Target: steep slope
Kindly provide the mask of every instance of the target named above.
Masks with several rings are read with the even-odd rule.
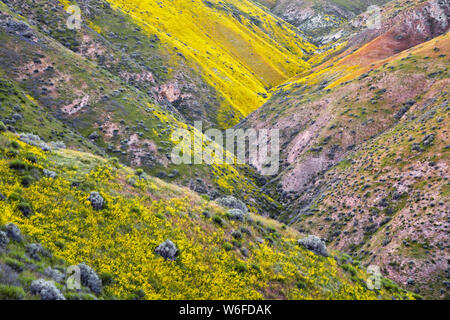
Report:
[[[258,177],[248,166],[236,167],[228,165],[173,165],[170,159],[171,151],[177,142],[171,140],[172,132],[183,127],[194,133],[193,128],[185,124],[182,117],[170,105],[161,103],[145,90],[146,82],[133,81],[126,82],[125,72],[137,75],[141,67],[107,40],[87,40],[81,44],[62,46],[61,42],[74,44],[75,40],[64,34],[54,35],[52,30],[36,26],[1,3],[0,21],[1,54],[0,61],[2,88],[1,94],[2,106],[0,113],[3,122],[10,131],[31,132],[48,141],[62,141],[69,147],[116,157],[123,163],[142,168],[148,172],[189,187],[203,194],[216,198],[221,194],[236,194],[251,207],[265,208],[267,212],[278,210],[278,204],[260,192],[256,184]],[[94,39],[97,33],[88,27],[84,37]],[[197,136],[204,146],[208,145],[208,139],[197,131]],[[99,56],[94,59],[94,52],[103,53],[109,58],[105,61]],[[63,16],[53,15],[58,22],[56,26],[64,23]],[[30,6],[30,20],[35,22],[34,7]],[[142,36],[142,41],[148,40],[147,36]],[[64,12],[61,5],[58,10]]]
[[[174,299],[350,299],[409,298],[414,297],[386,279],[382,279],[383,289],[372,291],[365,288],[367,275],[362,267],[336,252],[335,257],[322,257],[300,247],[297,243],[298,233],[272,221],[253,215],[237,220],[232,219],[232,213],[188,190],[171,185],[98,156],[65,149],[46,151],[23,142],[28,136],[1,133],[0,138],[0,226],[13,222],[29,240],[41,243],[43,247],[31,257],[23,251],[24,244],[13,241],[0,249],[0,296],[13,299],[34,298],[30,283],[35,277],[47,279],[42,269],[48,265],[56,267],[62,277],[58,287],[67,298]],[[70,264],[76,265],[83,262],[92,267],[101,275],[102,281],[87,282],[92,293],[78,293],[64,286],[64,272]],[[156,248],[166,240],[171,240],[175,248],[174,254],[163,259]],[[44,258],[44,247],[47,256],[53,253],[54,259]]]
[[[315,47],[302,40],[288,24],[284,23],[246,0],[208,1],[199,0],[193,1],[173,1],[110,1],[114,6],[127,13],[147,32],[158,35],[161,40],[168,43],[189,61],[193,61],[197,64],[204,79],[217,90],[223,100],[218,115],[219,124],[223,125],[232,124],[258,107],[264,102],[267,89],[308,68],[308,64],[301,59],[306,53],[311,53]],[[229,120],[229,107],[236,115]]]
[[[381,29],[367,29],[367,14],[341,24],[375,1],[272,2],[276,11],[295,7],[319,23],[302,27],[322,45],[319,49],[302,39],[302,33],[251,1],[226,0],[222,1],[139,1],[101,0],[79,1],[83,19],[79,30],[68,30],[66,8],[76,2],[51,0],[0,1],[0,131],[8,132],[0,135],[0,227],[14,221],[26,235],[26,243],[10,243],[0,251],[0,293],[35,299],[29,282],[36,277],[50,278],[42,270],[48,266],[64,272],[68,265],[85,261],[104,276],[106,287],[96,298],[199,299],[214,298],[337,299],[410,298],[414,296],[384,278],[382,290],[368,291],[366,266],[381,265],[383,274],[427,297],[448,297],[448,178],[449,6],[447,1],[394,0],[383,7]],[[193,134],[203,150],[212,142],[189,124],[196,120],[205,120],[207,126],[231,127],[263,103],[267,102],[237,126],[243,128],[276,128],[281,130],[282,172],[270,181],[250,166],[172,164],[170,151],[179,143],[170,136],[180,128]],[[300,248],[297,240],[307,234],[321,235],[331,247],[349,253],[342,255],[335,250],[327,259]],[[252,213],[246,219],[209,201],[225,195],[236,195]],[[172,239],[179,253],[175,261],[165,261],[154,252],[166,239]],[[25,247],[32,242],[41,244],[58,259],[46,255],[36,267]],[[86,288],[80,296],[57,285],[67,298],[93,298]],[[261,217],[270,215],[292,226],[297,230]],[[99,207],[88,200],[93,191],[92,198],[103,199]],[[262,158],[254,167],[261,170]]]
[[[391,0],[347,0],[349,1],[336,0],[259,0],[262,4],[267,6],[277,15],[298,28],[307,35],[316,43],[320,43],[322,37],[326,36],[334,29],[342,25],[363,12],[369,7],[375,5],[381,6]]]
[[[383,10],[383,27],[379,30],[363,30],[342,39],[340,43],[330,45],[331,51],[319,59],[325,58],[326,62],[279,87],[269,102],[243,122],[242,127],[269,127],[281,129],[284,171],[264,188],[275,197],[278,192],[288,211],[279,218],[306,233],[320,234],[335,247],[348,251],[368,264],[375,262],[384,268],[384,272],[402,283],[429,296],[445,297],[448,277],[447,245],[444,241],[448,227],[446,212],[448,173],[448,109],[447,105],[449,52],[448,17],[449,5],[440,1],[398,1],[388,4]],[[408,183],[406,177],[427,178],[427,182]],[[412,202],[422,202],[420,212]],[[418,197],[424,194],[432,194],[432,197]],[[406,233],[414,236],[405,240]]]

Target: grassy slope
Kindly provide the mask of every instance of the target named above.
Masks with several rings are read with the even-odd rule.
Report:
[[[32,43],[16,36],[0,31],[2,56],[1,65],[4,71],[5,86],[14,86],[24,102],[7,92],[2,92],[3,108],[0,113],[3,118],[12,118],[14,105],[19,104],[26,119],[18,121],[12,126],[19,131],[32,132],[50,140],[61,140],[70,147],[82,148],[100,154],[106,153],[117,158],[124,163],[130,163],[137,167],[141,167],[154,174],[164,171],[169,175],[175,168],[181,174],[168,180],[186,185],[193,179],[201,178],[207,192],[214,191],[230,194],[234,193],[245,200],[249,206],[263,208],[269,211],[279,208],[274,201],[259,191],[254,182],[254,175],[249,168],[236,168],[228,165],[206,166],[202,165],[194,166],[187,165],[173,166],[168,158],[175,143],[171,141],[171,133],[178,128],[191,128],[180,120],[178,116],[166,108],[156,103],[152,97],[131,85],[126,83],[110,71],[64,47],[58,42],[36,31],[38,42]],[[88,97],[88,103],[75,112],[68,114],[67,105],[80,106],[80,100],[84,97]],[[35,113],[46,114],[52,122],[31,120]],[[87,137],[95,131],[101,136],[95,141],[95,146]],[[16,16],[3,5],[2,10]],[[201,139],[203,135],[196,134]]]
[[[57,264],[61,270],[66,266],[84,261],[98,272],[112,274],[112,282],[105,287],[100,298],[133,298],[137,296],[148,299],[258,299],[264,298],[283,299],[364,299],[413,297],[384,279],[385,288],[376,292],[365,289],[364,280],[367,276],[357,263],[349,264],[346,257],[324,258],[302,249],[296,243],[298,233],[273,221],[254,216],[247,222],[240,223],[227,219],[224,209],[188,190],[171,185],[146,175],[139,179],[133,170],[94,155],[63,149],[47,153],[21,142],[12,134],[1,134],[0,139],[0,192],[8,198],[0,206],[0,226],[14,221],[31,240],[40,242],[58,258],[64,259],[66,263],[46,259],[41,264],[52,265]],[[154,253],[155,248],[166,239],[171,239],[181,252],[175,262],[165,261]],[[91,191],[99,191],[106,201],[105,209],[94,211],[86,199]],[[33,215],[27,218],[18,211],[18,203],[28,202],[33,208]],[[19,279],[26,292],[31,277],[39,277],[39,271]],[[57,179],[44,178],[42,169],[54,170],[58,175]],[[21,182],[22,177],[33,173],[33,182],[25,188]],[[9,164],[21,161],[26,165],[23,170],[10,169]],[[23,253],[14,255],[17,262],[24,263],[27,258]],[[0,253],[0,263],[12,255],[11,251]],[[232,232],[241,230],[242,238],[233,240]],[[242,254],[242,248],[248,248],[248,258]],[[131,177],[135,180],[134,186],[127,183]],[[71,293],[60,287],[66,295]],[[71,185],[76,180],[79,186]],[[261,244],[257,238],[265,239]]]
[[[265,101],[264,95],[267,89],[308,68],[308,64],[303,61],[304,52],[311,53],[316,47],[302,40],[290,26],[255,6],[250,1],[180,1],[161,1],[156,4],[146,1],[109,1],[115,6],[131,15],[139,25],[152,34],[156,34],[165,42],[169,43],[188,59],[200,66],[202,75],[207,82],[214,87],[223,98],[223,108],[231,105],[240,117],[248,115]],[[219,111],[218,123],[226,127],[224,120],[228,116]]]

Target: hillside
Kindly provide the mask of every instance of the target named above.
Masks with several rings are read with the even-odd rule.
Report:
[[[188,0],[46,0],[1,0],[0,5],[0,300],[177,299],[286,299],[290,300],[345,299],[449,299],[448,229],[449,225],[449,98],[450,4],[440,0]],[[270,159],[262,153],[251,164],[241,164],[211,132],[225,133],[227,128],[280,131],[280,172],[270,176],[262,174]],[[192,146],[182,155],[192,160],[211,150],[212,163],[176,163],[173,151],[185,145]],[[80,268],[82,286],[78,291],[68,288],[72,266]],[[69,28],[71,5],[78,5],[81,11],[80,28]],[[380,25],[375,29],[366,8],[380,5]],[[370,288],[374,266],[381,268],[380,288]],[[264,147],[244,136],[245,147]],[[217,162],[221,154],[231,155],[232,163]],[[176,139],[180,131],[187,132],[191,137]]]
[[[225,128],[232,126],[264,102],[267,96],[267,89],[279,84],[299,72],[310,68],[303,58],[314,51],[315,47],[302,39],[294,28],[248,1],[216,1],[181,1],[109,1],[113,9],[112,14],[117,15],[123,14],[139,27],[139,33],[153,37],[165,49],[163,63],[167,70],[167,80],[159,84],[158,93],[176,106],[187,118],[192,118],[192,113],[201,113],[195,119],[206,119]],[[107,36],[112,28],[116,33],[117,25],[113,27],[107,16],[94,14],[95,9],[89,8],[93,17],[91,21],[98,29],[100,34]],[[208,106],[191,104],[190,99],[197,96],[197,91],[207,91],[208,97],[203,103]],[[138,46],[132,39],[130,44],[135,54]],[[125,38],[129,38],[132,33],[122,29]],[[96,3],[90,2],[89,7],[95,8]],[[195,80],[190,80],[191,72]],[[201,87],[191,89],[191,85]],[[185,74],[185,67],[189,73]]]
[[[309,36],[314,43],[319,43],[335,29],[338,28],[365,11],[371,6],[376,5],[381,6],[391,0],[305,0],[259,0],[257,1],[271,9],[275,14],[296,27],[306,35]]]
[[[334,247],[349,253],[367,264],[381,264],[386,274],[407,287],[427,295],[447,297],[446,285],[448,276],[447,243],[448,181],[448,66],[449,42],[447,13],[449,5],[435,1],[419,2],[399,1],[383,8],[384,28],[375,32],[364,30],[357,32],[332,47],[329,60],[276,89],[270,101],[248,118],[241,126],[248,127],[270,127],[282,130],[284,171],[265,188],[288,209],[280,216],[280,220],[293,225],[302,232],[320,234]]]
[[[57,26],[64,23],[63,7],[54,7],[51,2],[45,1],[48,8],[59,8],[61,16],[53,15],[55,29],[48,30],[46,23],[32,28],[24,18],[1,3],[0,25],[4,26],[0,31],[1,45],[0,67],[2,108],[0,114],[4,122],[11,131],[35,133],[47,141],[62,141],[69,147],[116,157],[123,163],[142,168],[148,172],[215,198],[220,194],[234,194],[247,201],[250,207],[258,207],[267,213],[279,208],[278,204],[259,191],[257,174],[247,166],[233,167],[225,164],[213,166],[201,165],[175,165],[170,161],[171,151],[176,144],[171,138],[173,131],[184,128],[194,131],[172,105],[161,102],[153,96],[151,90],[146,90],[147,82],[139,83],[139,74],[145,79],[145,70],[114,44],[102,38],[91,28],[83,29],[85,43],[77,43],[78,33],[61,34]],[[20,6],[21,14],[28,10],[33,22],[41,7],[37,6]],[[150,44],[152,37],[141,35],[141,42],[147,41],[147,50],[153,50]],[[207,138],[197,131],[198,138],[203,140],[202,144],[207,145]],[[18,12],[19,3],[7,3]],[[123,77],[126,72],[138,78],[128,78],[128,82]],[[116,20],[125,19],[119,12]],[[102,21],[112,22],[105,17]],[[156,54],[155,59],[163,59]],[[105,12],[111,16],[110,9]],[[129,28],[137,26],[130,23]]]
[[[168,184],[160,180],[123,166],[113,159],[108,160],[89,154],[61,148],[45,152],[40,148],[21,142],[28,139],[24,135],[0,134],[0,185],[1,205],[0,226],[11,222],[18,226],[24,236],[43,245],[40,250],[30,252],[30,245],[12,240],[0,253],[0,297],[5,298],[8,292],[20,293],[34,299],[29,285],[35,278],[52,279],[46,270],[49,266],[63,274],[66,267],[84,262],[96,270],[103,282],[102,290],[86,288],[84,293],[68,290],[61,283],[57,286],[69,298],[185,299],[376,299],[378,295],[386,297],[409,298],[413,297],[384,278],[387,289],[372,292],[365,288],[366,273],[356,262],[348,263],[346,257],[338,255],[325,258],[304,249],[297,244],[299,236],[296,231],[273,221],[252,214],[236,221],[232,213],[187,189]],[[157,246],[169,239],[175,244],[177,252],[175,261],[166,260],[154,252]],[[90,199],[91,192],[98,192],[102,201]]]

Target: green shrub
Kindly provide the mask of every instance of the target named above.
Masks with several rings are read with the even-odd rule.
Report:
[[[78,300],[96,300],[96,298],[94,295],[86,293],[80,292],[65,292],[65,298],[68,300],[73,300],[71,301]]]
[[[4,132],[8,129],[7,128],[4,123],[0,121],[0,132]]]
[[[113,275],[111,273],[107,272],[104,272],[100,274],[100,278],[102,282],[102,285],[105,286],[112,284],[113,280]]]
[[[219,225],[219,226],[223,226],[224,225],[224,221],[223,220],[220,216],[216,215],[213,218],[213,222]]]
[[[233,245],[231,243],[227,242],[226,241],[223,245],[223,248],[227,251],[231,251],[233,249]]]
[[[19,287],[1,284],[0,285],[0,300],[20,300],[24,298],[25,297],[25,293],[23,289],[24,288]]]
[[[78,300],[82,300],[82,299],[81,295],[77,292],[65,292],[65,294],[64,295],[67,300],[73,300],[71,301]]]
[[[423,300],[424,299],[423,296],[420,295],[415,293],[412,293],[412,297],[413,295],[414,299],[419,300]]]
[[[346,271],[347,271],[353,276],[354,276],[358,273],[357,272],[356,268],[349,264],[345,264],[341,266],[343,267],[342,268]]]
[[[135,206],[131,209],[132,213],[136,213],[139,214],[141,213],[141,209],[137,206]]]
[[[136,181],[134,178],[129,178],[127,181],[128,184],[134,187],[136,187],[137,182]]]
[[[261,272],[261,269],[259,265],[257,264],[253,264],[252,263],[251,268],[259,273]]]
[[[26,188],[30,186],[32,184],[34,179],[30,176],[28,175],[21,178],[21,185]]]
[[[114,166],[117,167],[118,167],[120,163],[118,158],[116,157],[112,157],[108,159],[108,163],[109,163]]]
[[[138,289],[135,293],[139,300],[141,300],[145,298],[145,294],[144,290],[140,289]]]
[[[381,280],[382,284],[383,287],[387,290],[391,292],[397,293],[402,291],[396,283],[391,280],[386,278],[382,278]]]
[[[296,285],[298,289],[303,290],[307,289],[307,284],[305,279],[299,279],[298,281],[297,279]]]
[[[274,242],[274,240],[272,236],[270,235],[267,236],[263,238],[269,242],[269,244],[273,244]]]
[[[8,149],[6,153],[6,156],[10,158],[14,158],[18,156],[19,154],[19,152],[15,150],[11,149]]]
[[[267,232],[275,234],[276,232],[277,234],[277,230],[273,227],[268,227],[266,228]]]
[[[145,298],[145,292],[141,289],[140,289],[135,292],[135,293],[128,295],[127,300],[143,300],[141,299]]]
[[[36,280],[36,277],[28,272],[27,270],[19,275],[19,279],[21,283],[25,288],[29,288],[32,282],[32,281]]]
[[[241,262],[237,264],[236,263],[235,270],[240,273],[244,273],[248,271],[248,268],[246,264],[242,262]]]
[[[22,249],[13,249],[9,251],[9,257],[16,259],[21,260],[25,258],[25,251]]]
[[[240,248],[242,247],[242,246],[241,242],[235,239],[232,239],[232,242],[233,246]]]
[[[203,194],[202,196],[201,194],[201,198],[207,201],[210,201],[211,200],[210,196],[206,195],[207,194]]]

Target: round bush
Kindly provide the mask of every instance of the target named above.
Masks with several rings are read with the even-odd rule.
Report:
[[[318,237],[313,235],[310,235],[306,238],[298,240],[298,244],[302,246],[306,249],[311,251],[317,254],[326,257],[330,256],[329,255],[326,246],[325,242],[323,241]]]
[[[233,248],[232,244],[228,242],[227,242],[223,244],[223,248],[227,251],[231,251]]]
[[[12,223],[8,223],[5,227],[7,236],[11,239],[15,241],[20,242],[22,241],[22,237],[21,232],[17,225],[16,225]]]
[[[32,294],[37,294],[40,296],[41,300],[65,300],[65,298],[59,290],[54,284],[53,282],[44,280],[45,279],[37,279],[39,280],[35,280],[31,283],[30,290]]]
[[[213,222],[219,225],[219,226],[223,226],[224,223],[221,217],[217,215],[216,214],[213,218]]]
[[[176,258],[178,254],[178,250],[175,245],[171,240],[166,240],[166,241],[162,243],[156,248],[155,252],[166,260],[172,260],[172,261],[176,260]]]
[[[236,209],[240,210],[244,213],[246,213],[249,211],[245,203],[238,199],[232,196],[229,196],[221,198],[215,200],[218,204],[224,207],[232,209]]]
[[[91,192],[90,196],[88,197],[88,201],[90,201],[92,206],[94,209],[95,210],[101,210],[104,206],[104,199],[100,194],[99,192]]]

